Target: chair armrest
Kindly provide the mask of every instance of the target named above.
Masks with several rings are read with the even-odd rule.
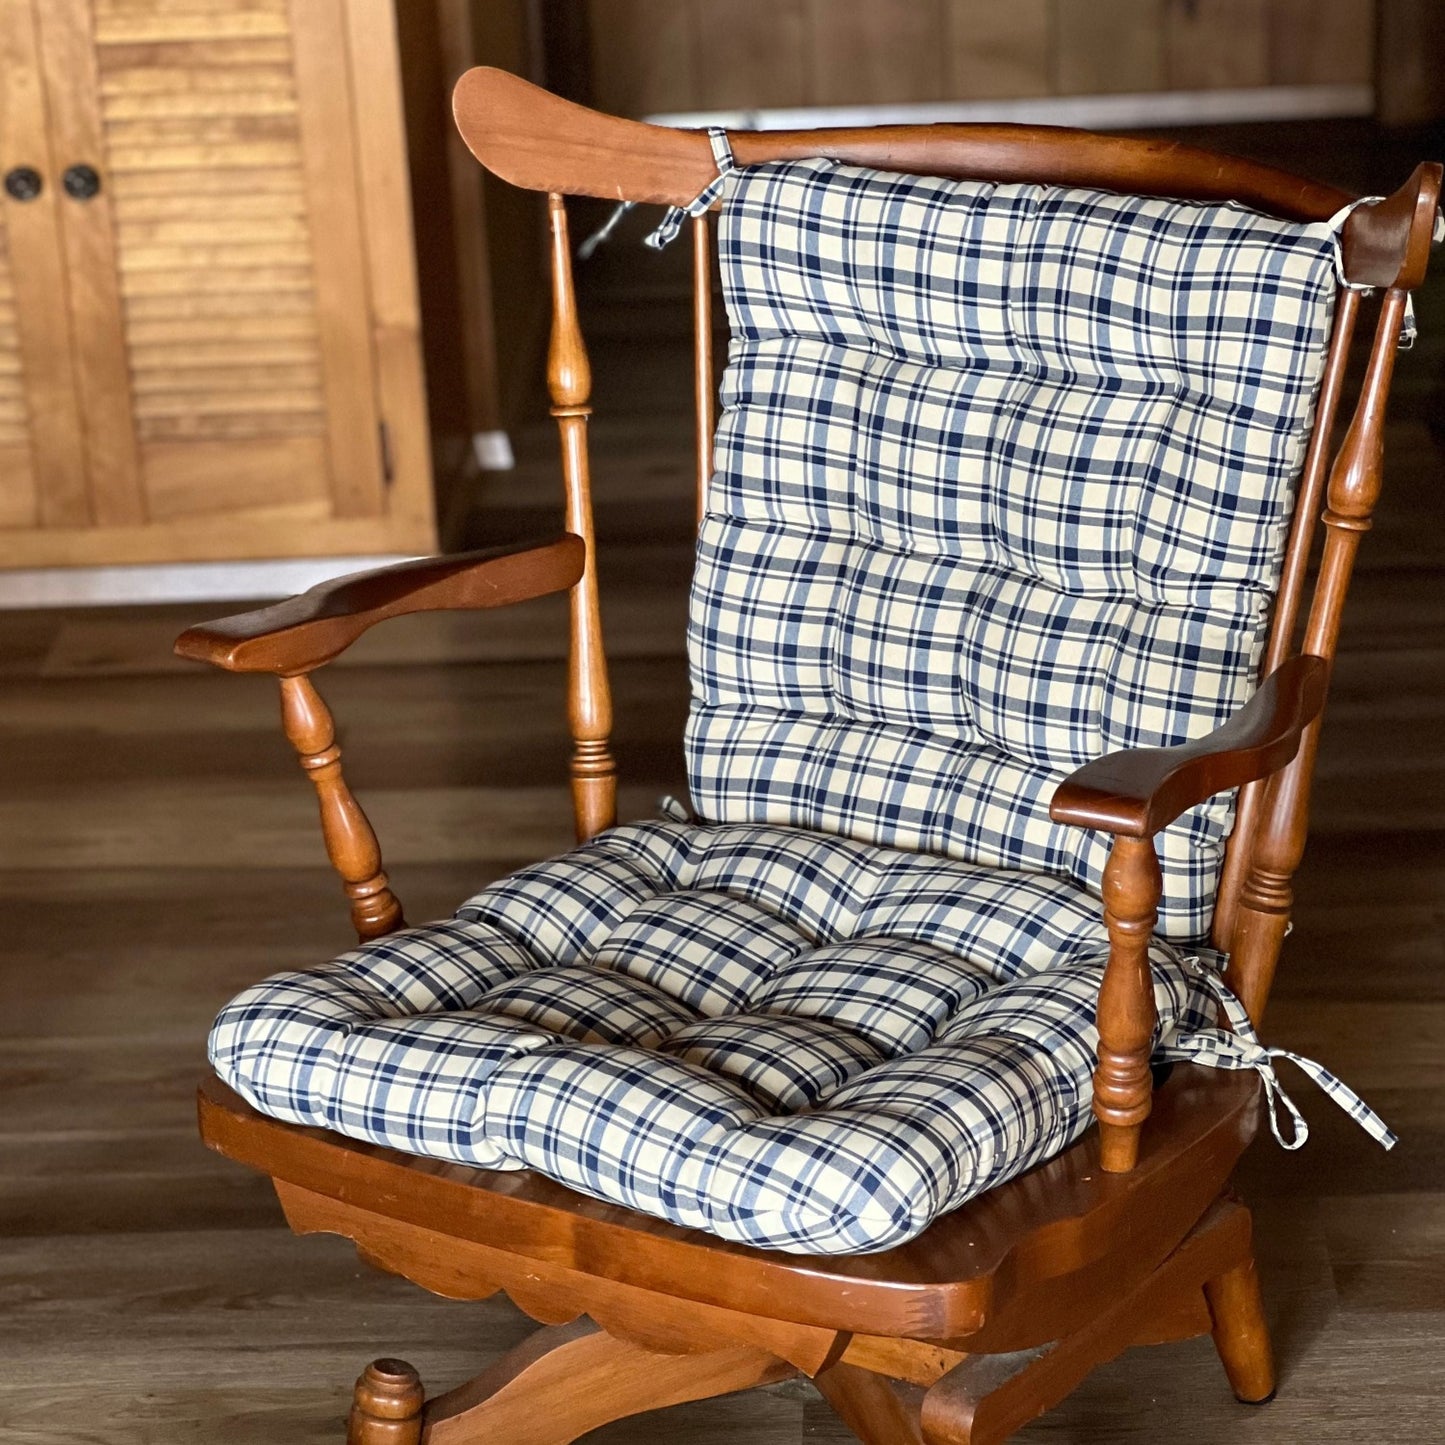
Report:
[[[422,611],[482,609],[501,606],[565,590],[580,580],[585,564],[585,544],[576,536],[566,532],[549,542],[518,549],[497,548],[451,556],[427,558],[329,580],[273,606],[193,626],[180,635],[173,648],[178,656],[238,672],[305,673],[335,658],[370,627],[388,618]]]
[[[1221,792],[1273,773],[1295,758],[1304,729],[1321,713],[1328,681],[1328,663],[1323,659],[1306,653],[1289,659],[1270,675],[1245,705],[1220,727],[1201,739],[1173,748],[1132,749],[1109,754],[1084,765],[1059,784],[1050,803],[1052,820],[1136,838],[1150,838],[1190,808]]]

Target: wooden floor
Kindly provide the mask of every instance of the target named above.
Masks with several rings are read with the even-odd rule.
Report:
[[[265,1181],[205,1153],[195,1140],[191,1096],[211,1015],[230,994],[268,971],[320,960],[349,943],[344,912],[313,827],[313,803],[278,731],[269,682],[207,674],[170,660],[169,640],[196,608],[0,614],[0,1438],[7,1445],[338,1445],[349,1384],[368,1357],[404,1354],[439,1388],[471,1374],[530,1328],[506,1301],[458,1306],[371,1271],[340,1240],[290,1237]],[[1438,1442],[1445,1437],[1445,492],[1445,284],[1421,304],[1422,344],[1401,361],[1385,498],[1353,599],[1320,771],[1314,832],[1269,1038],[1327,1062],[1377,1105],[1403,1136],[1389,1157],[1296,1078],[1315,1136],[1301,1155],[1257,1144],[1240,1185],[1258,1209],[1262,1267],[1282,1365],[1280,1399],[1262,1411],[1234,1405],[1208,1342],[1130,1353],[1018,1439],[1073,1445],[1113,1442]],[[558,607],[536,603],[513,613],[401,622],[373,634],[321,679],[344,727],[349,773],[379,827],[393,877],[413,919],[442,915],[486,879],[568,845]],[[649,271],[614,250],[589,279],[600,414],[596,426],[605,587],[627,813],[641,815],[681,777],[683,591],[688,565],[686,366],[673,257]],[[786,1387],[619,1425],[590,1438],[614,1443],[839,1442],[851,1439],[809,1387]],[[512,535],[556,520],[550,441],[539,427],[520,437],[523,466],[479,497],[471,540]],[[1363,128],[1314,128],[1233,136],[1252,149],[1305,148],[1304,166],[1378,189],[1409,168]]]

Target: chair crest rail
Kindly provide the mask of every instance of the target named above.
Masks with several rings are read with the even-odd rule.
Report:
[[[1168,141],[1101,135],[1058,127],[993,124],[961,124],[729,133],[738,166],[820,156],[862,166],[947,177],[1094,187],[1201,200],[1234,199],[1288,220],[1325,221],[1353,199],[1347,192],[1264,165]],[[607,116],[563,99],[505,71],[480,66],[463,75],[454,91],[454,114],[464,138],[478,160],[499,177],[526,190],[677,206],[688,204],[717,174],[706,134]],[[1438,199],[1429,197],[1428,166],[1420,166],[1402,191],[1376,204],[1362,206],[1349,218],[1344,235],[1346,274],[1355,283],[1373,286],[1418,286],[1428,254],[1429,226],[1420,250],[1417,212],[1428,207],[1430,225]]]

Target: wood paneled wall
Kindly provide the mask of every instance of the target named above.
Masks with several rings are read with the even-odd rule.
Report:
[[[1445,117],[1445,4],[1440,0],[1381,0],[1379,40],[1380,49],[1379,116],[1388,124],[1420,124]]]
[[[625,114],[754,107],[832,106],[1292,84],[1367,83],[1372,79],[1376,0],[588,0],[594,58],[593,93],[601,108]]]
[[[498,181],[476,163],[463,146],[465,170],[482,189],[482,207],[487,243],[487,268],[493,315],[493,376],[494,408],[485,428],[514,428],[530,403],[541,403],[541,363],[549,319],[549,293],[544,262],[546,254],[545,204],[542,197]],[[540,83],[549,78],[541,72],[541,24],[533,12],[535,0],[469,0],[473,18],[476,62],[504,68]]]

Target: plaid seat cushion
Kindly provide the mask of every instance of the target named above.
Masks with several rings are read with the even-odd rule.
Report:
[[[1323,362],[1335,288],[1331,227],[1282,223],[1234,206],[885,174],[818,159],[741,168],[726,175],[718,247],[733,339],[690,616],[694,700],[688,742],[693,799],[705,819],[790,825],[1071,878],[1098,891],[1109,840],[1049,822],[1049,797],[1067,772],[1111,750],[1179,744],[1217,727],[1251,692]],[[1195,810],[1162,835],[1162,934],[1181,941],[1205,935],[1233,800],[1224,797]]]
[[[1053,1155],[1088,1127],[1096,1040],[1093,1014],[1108,943],[1096,900],[1071,880],[1008,872],[833,837],[748,825],[657,823],[617,828],[564,856],[522,871],[474,896],[453,919],[373,942],[320,967],[277,975],[239,995],[218,1017],[209,1045],[218,1073],[267,1114],[423,1155],[493,1168],[531,1167],[589,1194],[751,1244],[812,1253],[868,1252],[918,1234],[938,1214]],[[1212,998],[1162,942],[1154,953],[1161,1043],[1212,1018]]]

